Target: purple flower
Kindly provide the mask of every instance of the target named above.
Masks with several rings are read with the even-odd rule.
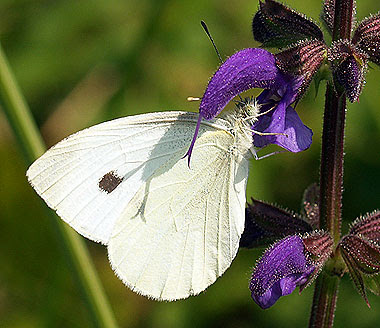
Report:
[[[279,87],[273,90],[266,90],[260,94],[257,100],[262,105],[261,112],[265,112],[275,107],[273,110],[260,117],[256,124],[251,128],[255,131],[266,133],[279,133],[276,135],[261,135],[258,133],[254,133],[254,146],[261,148],[270,144],[275,144],[292,152],[298,152],[309,148],[312,141],[312,131],[304,125],[295,110],[290,104],[295,100],[298,90],[302,83],[302,78],[297,79],[283,76],[277,79],[282,82]]]
[[[251,295],[253,299],[261,308],[265,309],[270,307],[282,296],[292,293],[296,287],[305,284],[308,280],[309,276],[314,272],[315,267],[311,261],[306,257],[304,244],[301,237],[293,235],[279,241],[266,251],[254,270],[251,278],[250,285]]]
[[[258,120],[253,128],[254,142],[255,147],[263,147],[269,144],[276,144],[290,151],[295,152],[307,149],[310,145],[312,140],[312,131],[303,124],[291,105],[296,99],[301,85],[303,81],[303,77],[290,77],[281,72],[276,65],[276,59],[271,53],[263,49],[249,48],[235,53],[221,65],[210,81],[200,104],[200,115],[194,138],[187,155],[190,155],[193,147],[201,119],[211,119],[218,115],[231,100],[239,94],[252,88],[263,88],[264,90],[257,99],[263,113],[269,110],[267,114],[258,117]],[[259,132],[268,133],[276,133],[276,135],[260,135]]]
[[[274,56],[269,52],[263,49],[253,48],[248,48],[240,51],[234,54],[223,63],[216,72],[210,81],[204,94],[201,102],[199,111],[201,116],[206,119],[210,119],[219,114],[228,103],[232,99],[237,95],[252,88],[256,88],[271,89],[278,80],[280,76],[280,72],[276,66]]]

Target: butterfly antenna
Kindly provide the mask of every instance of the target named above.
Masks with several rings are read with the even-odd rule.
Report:
[[[220,54],[212,37],[205,22],[202,19],[201,22],[202,27],[209,38],[214,48],[219,59],[222,64],[223,62],[223,61]]]
[[[201,19],[201,24],[205,32],[209,38],[212,43],[213,46],[219,59],[222,64],[223,62],[223,61],[220,54],[212,37],[205,22],[202,20]],[[243,99],[239,93],[240,102],[241,101],[243,101]]]

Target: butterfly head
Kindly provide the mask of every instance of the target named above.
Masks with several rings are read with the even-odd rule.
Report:
[[[237,118],[244,121],[248,123],[249,127],[253,126],[257,121],[259,116],[260,116],[260,112],[261,104],[259,104],[256,98],[252,97],[249,97],[237,102],[236,105]]]
[[[261,106],[254,97],[249,97],[237,102],[235,108],[229,113],[227,118],[230,122],[236,135],[244,135],[247,140],[252,143],[252,132],[251,128],[257,122],[260,115],[260,110]]]
[[[260,105],[254,97],[250,97],[243,100],[236,102],[236,106],[231,110],[225,112],[225,119],[228,120],[231,125],[230,132],[234,135],[235,141],[233,148],[240,154],[244,156],[249,153],[249,151],[253,146],[253,135],[252,126],[257,122],[260,115]],[[246,156],[251,157],[250,155]]]

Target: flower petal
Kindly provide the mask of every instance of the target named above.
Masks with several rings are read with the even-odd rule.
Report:
[[[253,88],[269,88],[274,84],[280,73],[276,66],[274,56],[269,52],[263,49],[253,48],[249,48],[240,51],[234,54],[221,65],[210,81],[202,99],[200,106],[200,115],[206,119],[211,119],[220,113],[230,100],[240,93]]]
[[[309,276],[315,269],[314,265],[306,257],[304,250],[304,245],[302,240],[299,236],[295,235],[284,238],[266,251],[253,272],[250,284],[251,295],[254,301],[261,307],[265,309],[273,305],[279,297],[290,294],[296,287],[306,282]]]
[[[268,308],[275,304],[275,303],[281,296],[285,296],[290,294],[294,291],[296,287],[301,285],[305,283],[308,277],[309,273],[305,273],[299,274],[292,274],[286,277],[281,279],[274,284],[272,288],[267,290],[262,296],[258,296],[254,295],[254,300],[258,305],[264,309]]]
[[[260,148],[270,144],[276,144],[281,147],[292,152],[296,152],[303,151],[311,146],[313,131],[304,125],[295,110],[290,106],[285,109],[284,104],[280,103],[275,110],[267,115],[265,119],[261,119],[254,127],[254,130],[266,133],[281,133],[285,135],[276,135],[268,136],[256,134],[254,136],[254,145]]]

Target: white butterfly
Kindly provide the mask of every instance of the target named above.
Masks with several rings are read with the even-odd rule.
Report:
[[[184,157],[191,141],[199,114],[184,112],[167,112],[144,114],[117,119],[94,126],[71,135],[50,149],[30,166],[27,172],[29,181],[36,191],[60,217],[82,235],[92,240],[107,245],[110,262],[118,277],[135,292],[157,300],[176,300],[200,293],[215,281],[231,264],[238,250],[240,237],[244,229],[245,207],[245,193],[252,147],[252,134],[249,129],[251,117],[240,107],[227,117],[201,122],[198,136],[192,154],[190,167]]]

